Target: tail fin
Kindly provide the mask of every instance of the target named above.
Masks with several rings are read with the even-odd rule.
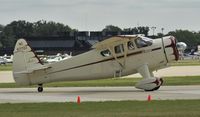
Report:
[[[16,44],[15,46],[13,60],[13,70],[14,72],[18,72],[26,70],[31,67],[37,67],[42,66],[42,62],[40,60],[28,44],[24,39],[19,39]]]
[[[25,84],[29,83],[27,76],[27,74],[22,74],[23,72],[28,71],[28,69],[37,67],[41,67],[42,66],[42,62],[40,60],[36,55],[28,44],[25,39],[19,39],[16,44],[15,46],[13,60],[13,73],[14,79],[16,82],[17,83],[21,84]]]

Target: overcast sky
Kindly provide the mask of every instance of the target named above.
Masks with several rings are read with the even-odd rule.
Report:
[[[6,25],[14,20],[26,20],[31,22],[35,22],[39,20],[55,21],[66,24],[73,28],[80,30],[92,30],[90,31],[98,30],[102,30],[105,26],[110,24],[118,26],[122,28],[134,27],[139,26],[147,26],[151,27],[153,26],[157,27],[155,32],[161,32],[161,28],[165,27],[164,28],[166,32],[177,29],[187,29],[193,31],[200,31],[200,0],[0,0],[0,24]]]

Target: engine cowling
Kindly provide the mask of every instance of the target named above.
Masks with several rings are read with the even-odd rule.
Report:
[[[153,91],[159,89],[162,84],[163,84],[163,80],[160,78],[151,77],[151,78],[141,80],[141,81],[137,83],[135,87],[139,89],[142,89],[146,91]]]

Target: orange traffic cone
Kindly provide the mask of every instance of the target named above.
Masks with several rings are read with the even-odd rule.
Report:
[[[78,96],[77,99],[77,104],[80,104],[81,102],[80,96]]]
[[[148,95],[148,96],[147,100],[150,101],[151,101],[151,97],[152,99],[151,95]]]

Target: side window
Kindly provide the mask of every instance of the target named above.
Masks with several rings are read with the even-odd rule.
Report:
[[[114,47],[114,49],[116,54],[123,53],[124,51],[124,49],[123,44],[121,44]]]
[[[104,50],[100,52],[102,56],[107,57],[111,55],[111,52],[107,49],[105,50]]]
[[[135,49],[134,45],[132,41],[130,41],[126,44],[128,45],[128,49],[131,50]]]
[[[148,45],[144,40],[140,39],[136,39],[135,42],[137,47],[140,48],[148,46]]]

